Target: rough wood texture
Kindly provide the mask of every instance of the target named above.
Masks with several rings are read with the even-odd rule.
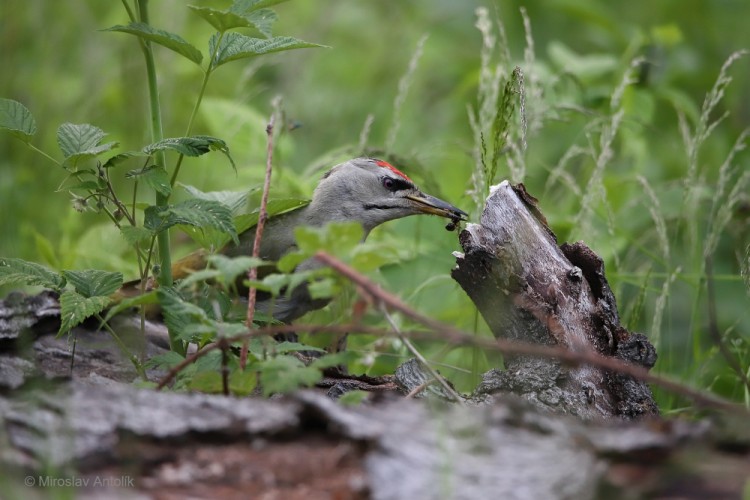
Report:
[[[731,450],[711,439],[704,424],[683,421],[642,423],[602,422],[594,424],[546,413],[515,397],[492,398],[491,404],[465,407],[388,397],[355,408],[342,406],[322,394],[309,391],[271,400],[254,398],[237,399],[205,394],[159,393],[95,376],[25,389],[21,398],[0,393],[3,487],[8,498],[27,498],[35,496],[23,481],[30,476],[38,486],[45,478],[76,479],[77,495],[83,498],[280,498],[465,499],[488,498],[558,499],[631,498],[738,498],[750,470],[749,446],[736,442]]]
[[[620,325],[615,298],[605,278],[603,261],[582,242],[559,245],[536,204],[536,200],[525,192],[523,185],[511,186],[507,181],[493,188],[479,224],[469,224],[459,237],[464,253],[457,256],[457,265],[452,274],[474,302],[496,337],[546,345],[561,345],[573,350],[591,350],[650,368],[656,360],[656,352],[645,336],[629,332]],[[494,370],[485,374],[479,393],[514,392],[542,407],[587,418],[597,418],[619,416],[628,418],[658,414],[658,409],[647,386],[629,377],[605,372],[588,366],[568,368],[555,361],[524,356],[507,357],[505,371]]]

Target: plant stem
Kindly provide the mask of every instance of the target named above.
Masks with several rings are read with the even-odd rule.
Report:
[[[276,117],[279,112],[280,102],[280,98],[276,97],[272,102],[273,110],[266,128],[267,137],[266,168],[263,190],[259,212],[259,218],[256,227],[255,237],[253,246],[252,257],[257,259],[260,255],[260,245],[266,220],[268,217],[267,208],[272,170],[273,149],[274,145],[273,136]],[[248,329],[253,328],[253,322],[256,304],[257,292],[255,286],[250,286],[248,294],[248,303],[246,323]],[[244,341],[241,348],[240,357],[240,366],[243,371],[246,367],[249,346],[248,341]],[[248,272],[248,278],[251,283],[257,280],[257,267],[253,266]]]
[[[126,355],[133,365],[137,373],[143,380],[147,380],[146,372],[138,359],[128,348],[112,328],[105,321],[99,313],[94,316],[99,320],[101,325],[105,328],[112,337],[122,352],[122,353]]]
[[[163,139],[162,119],[159,102],[157,78],[152,48],[149,41],[143,39],[142,46],[145,60],[149,93],[151,142],[157,142]],[[169,230],[164,230],[157,234],[160,269],[158,280],[162,286],[172,286],[172,281]],[[139,20],[144,23],[149,24],[148,7],[148,0],[137,0]],[[155,153],[155,162],[158,168],[166,168],[166,159],[164,150]],[[169,197],[156,191],[156,206],[167,207]],[[173,339],[170,339],[170,343],[174,344]]]
[[[193,124],[205,92],[211,72],[211,66],[205,71],[204,76],[197,100],[191,113],[186,131],[184,136],[189,136],[192,130]],[[170,185],[174,187],[184,156],[183,154],[180,154],[177,161],[172,175],[170,181]]]

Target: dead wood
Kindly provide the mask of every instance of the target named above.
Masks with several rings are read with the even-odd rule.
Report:
[[[488,199],[479,224],[469,224],[459,237],[464,253],[457,255],[457,266],[451,274],[473,301],[496,337],[544,345],[559,345],[575,351],[592,351],[650,368],[656,361],[655,349],[644,335],[627,331],[620,323],[615,298],[606,280],[603,260],[582,242],[559,245],[535,202],[522,185],[514,187],[506,181],[495,187]],[[632,418],[659,413],[649,387],[631,377],[587,366],[567,367],[557,361],[529,356],[507,356],[505,370],[493,370],[485,374],[477,393],[513,392],[549,410],[577,415],[586,418],[618,417]]]

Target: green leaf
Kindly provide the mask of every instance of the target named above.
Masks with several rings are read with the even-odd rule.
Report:
[[[224,32],[230,29],[241,27],[251,27],[252,25],[249,21],[242,16],[227,10],[220,10],[207,7],[202,7],[190,5],[188,7],[194,12],[206,21],[211,24],[214,28],[220,32]]]
[[[302,252],[291,252],[284,255],[277,263],[277,267],[279,271],[285,273],[289,273],[293,271],[300,263],[309,258],[309,256]]]
[[[230,373],[229,380],[229,385],[231,393],[240,396],[246,396],[252,394],[257,385],[257,372],[249,370],[244,371],[237,369]]]
[[[361,272],[367,272],[375,270],[385,265],[397,263],[401,261],[397,250],[391,246],[387,245],[367,244],[355,246],[350,255],[352,266],[357,270]]]
[[[224,283],[232,283],[241,275],[247,273],[248,270],[254,267],[259,267],[270,263],[259,258],[255,258],[248,256],[241,256],[232,258],[219,254],[208,256],[208,262],[220,272],[220,280]]]
[[[249,195],[260,188],[255,187],[245,191],[221,191],[203,192],[191,185],[179,184],[194,198],[219,202],[227,206],[232,212],[234,216],[240,213],[246,208]]]
[[[131,246],[135,246],[137,244],[146,242],[152,237],[153,233],[148,229],[143,227],[127,226],[123,226],[120,228],[120,232],[123,237]]]
[[[235,0],[229,10],[239,14],[244,15],[257,10],[275,5],[285,2],[289,0]]]
[[[125,178],[142,178],[152,189],[165,196],[169,196],[172,191],[170,178],[165,168],[154,165],[150,165],[139,169],[131,170],[125,174]]]
[[[178,35],[159,29],[154,28],[146,23],[136,22],[126,26],[118,25],[108,28],[102,31],[111,31],[127,33],[158,44],[176,52],[197,64],[201,63],[203,57],[202,53],[198,49]]]
[[[267,206],[267,212],[269,217],[277,215],[300,208],[309,204],[309,200],[292,198],[288,199],[281,199],[269,200]],[[259,217],[259,208],[255,208],[250,214],[243,214],[235,218],[235,223],[238,233],[242,233],[249,229],[257,224]]]
[[[332,297],[340,291],[340,287],[334,279],[329,278],[322,279],[310,282],[308,286],[308,291],[312,299],[323,299]]]
[[[186,156],[196,157],[207,153],[213,150],[218,150],[224,152],[230,159],[234,167],[234,163],[228,153],[228,148],[225,142],[220,139],[214,137],[202,135],[198,136],[167,138],[143,147],[143,152],[150,155],[158,151],[169,150],[173,150]]]
[[[345,223],[330,223],[321,228],[317,228],[302,226],[295,229],[295,237],[300,250],[310,255],[314,254],[317,250],[323,250],[338,255],[348,255],[362,240],[364,236],[364,231],[360,223],[352,222],[347,222]]]
[[[196,323],[204,324],[209,321],[206,313],[199,307],[184,300],[175,289],[167,287],[162,287],[157,290],[157,294],[164,318],[165,323],[170,331],[180,334],[190,325]]]
[[[276,52],[302,48],[325,47],[321,45],[306,42],[290,37],[276,37],[268,39],[253,38],[234,32],[229,32],[221,36],[215,33],[210,40],[209,45],[209,52],[216,55],[211,65],[215,68],[230,61],[253,57],[260,55]],[[217,40],[220,45],[216,46]]]
[[[209,394],[217,394],[223,392],[223,384],[220,372],[216,371],[202,371],[194,374],[190,379],[188,383],[188,388],[193,391],[203,392]]]
[[[352,390],[347,392],[337,399],[339,403],[345,406],[358,406],[364,402],[371,394],[370,392],[362,390]]]
[[[257,363],[253,366],[261,373],[261,385],[265,396],[277,393],[285,393],[292,392],[302,387],[310,387],[322,379],[322,373],[318,369],[306,366],[300,361],[294,357],[281,355]]]
[[[22,284],[34,286],[41,286],[55,290],[60,290],[65,286],[66,282],[65,278],[56,272],[42,265],[16,258],[0,258],[0,285],[15,284]]]
[[[131,158],[138,157],[144,157],[148,156],[144,152],[140,151],[130,151],[118,154],[108,159],[102,166],[104,168],[110,168],[114,167],[123,162]]]
[[[117,302],[113,307],[109,308],[104,319],[105,322],[121,312],[128,309],[143,305],[149,305],[158,304],[159,302],[156,289],[143,294],[119,300]]]
[[[35,134],[37,129],[35,121],[30,111],[22,104],[14,100],[1,98],[0,101],[0,129],[6,130],[14,136],[25,143],[29,143],[32,138]]]
[[[206,200],[190,199],[178,204],[165,207],[149,206],[145,211],[144,226],[156,234],[178,224],[184,224],[199,227],[211,227],[229,234],[235,243],[239,242],[238,237],[229,208],[219,202]]]
[[[71,290],[66,290],[60,296],[60,308],[61,324],[58,335],[62,335],[86,319],[102,311],[111,301],[110,297],[98,296],[85,297],[82,295]]]
[[[163,354],[154,356],[144,363],[144,368],[148,369],[169,370],[181,363],[185,358],[175,351],[170,351]]]
[[[72,271],[63,271],[62,273],[69,283],[73,285],[77,293],[86,298],[98,296],[109,296],[120,288],[123,283],[123,275],[119,272],[111,272],[89,269],[90,270]]]
[[[64,156],[67,162],[74,163],[80,160],[97,156],[118,146],[118,142],[113,142],[101,144],[101,140],[107,135],[101,129],[90,124],[80,124],[64,123],[58,128],[57,135],[57,139],[58,145]]]
[[[272,38],[272,26],[278,19],[277,13],[270,9],[260,9],[245,16],[245,19],[249,22],[250,26],[255,28],[258,32],[267,38]]]

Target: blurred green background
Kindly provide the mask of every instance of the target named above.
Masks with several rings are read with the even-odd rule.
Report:
[[[214,73],[193,132],[211,134],[227,141],[240,170],[236,175],[220,154],[187,161],[180,180],[204,190],[236,189],[261,183],[265,153],[265,126],[274,96],[282,95],[287,130],[277,146],[274,191],[286,195],[308,197],[324,169],[367,148],[404,158],[404,170],[428,191],[465,209],[476,222],[481,211],[470,194],[476,147],[467,109],[477,109],[483,35],[476,27],[476,7],[487,6],[495,37],[499,19],[508,40],[494,54],[505,76],[518,64],[525,73],[528,148],[513,178],[526,184],[562,241],[583,240],[603,257],[626,327],[647,333],[661,353],[656,370],[747,403],[750,398],[707,334],[707,303],[702,254],[707,234],[715,231],[719,238],[714,260],[719,330],[746,372],[750,366],[748,289],[740,274],[748,259],[750,203],[746,187],[750,161],[746,152],[737,152],[728,178],[719,183],[719,169],[750,120],[750,56],[738,60],[726,73],[734,79],[710,118],[729,112],[699,150],[693,174],[679,125],[678,113],[695,129],[705,94],[713,87],[723,63],[734,51],[750,47],[750,3],[745,0],[630,2],[571,0],[532,2],[525,6],[531,29],[527,34],[517,1],[431,0],[295,0],[274,7],[280,18],[273,32],[327,45],[327,49],[304,49],[226,65]],[[4,0],[0,30],[2,71],[0,96],[23,102],[34,114],[39,130],[32,144],[59,158],[55,135],[61,122],[91,123],[105,130],[124,152],[149,143],[143,59],[133,36],[98,31],[128,21],[120,2]],[[57,268],[112,268],[134,277],[137,270],[125,244],[102,216],[73,211],[67,190],[57,191],[65,175],[58,167],[6,134],[0,134],[0,255],[38,261]],[[381,227],[371,236],[400,250],[401,263],[385,267],[373,276],[422,312],[486,336],[487,332],[468,299],[448,275],[459,243],[438,218],[410,218]],[[201,80],[201,69],[166,49],[155,47],[166,137],[183,135]],[[212,29],[180,1],[151,1],[151,24],[179,34],[205,52]],[[479,372],[498,361],[481,353],[424,346],[443,371],[468,388]],[[622,96],[623,117],[611,146],[612,156],[597,168],[601,132],[611,121],[610,99],[635,57],[645,57]],[[394,107],[401,81],[423,36],[427,37],[402,106]],[[399,357],[378,356],[373,369],[392,370]],[[679,409],[679,401],[659,392],[660,403],[667,409]],[[683,204],[686,178],[695,192],[695,204]],[[496,181],[512,176],[507,161],[501,161]],[[335,306],[315,319],[331,321],[341,311]],[[223,8],[230,3],[193,0],[193,4]],[[712,207],[725,207],[723,223],[711,216]],[[368,136],[361,138],[365,123],[372,120]],[[125,190],[129,182],[119,178],[118,188]],[[731,188],[740,187],[728,203]]]

